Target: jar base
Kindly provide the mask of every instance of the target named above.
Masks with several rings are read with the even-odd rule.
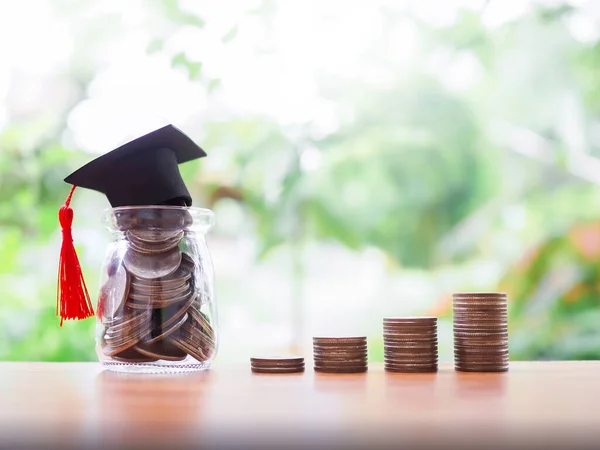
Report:
[[[100,364],[107,370],[124,373],[135,373],[158,374],[171,374],[195,372],[208,370],[212,366],[212,361],[177,364],[167,361],[163,362],[143,363],[130,363],[111,361],[104,361]]]

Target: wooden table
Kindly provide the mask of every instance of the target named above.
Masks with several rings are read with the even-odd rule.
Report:
[[[104,371],[95,363],[0,363],[0,445],[12,449],[39,445],[45,448],[230,448],[453,448],[575,448],[600,448],[600,362],[511,363],[510,373],[501,374],[478,374],[456,373],[450,365],[441,365],[438,374],[386,374],[380,365],[371,364],[369,374],[349,375],[317,374],[310,368],[303,374],[279,375],[250,374],[249,365],[228,366],[216,364],[209,372],[173,376],[120,374]]]

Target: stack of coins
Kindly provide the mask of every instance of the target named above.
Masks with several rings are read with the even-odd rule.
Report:
[[[267,373],[278,374],[304,372],[305,367],[304,357],[255,357],[250,359],[252,372],[261,373]]]
[[[384,366],[386,371],[399,372],[436,372],[438,368],[437,323],[436,317],[402,317],[398,318],[383,318],[384,349]]]
[[[189,355],[199,361],[206,361],[212,357],[216,347],[214,330],[208,318],[201,310],[203,293],[196,285],[198,279],[202,277],[202,268],[197,266],[192,257],[179,249],[185,231],[179,230],[132,229],[125,231],[127,249],[123,258],[115,258],[115,263],[108,266],[108,279],[101,289],[98,315],[104,326],[102,351],[104,355],[120,362],[182,361]]]
[[[318,372],[341,373],[357,373],[366,372],[368,368],[367,355],[367,337],[313,337],[314,370]]]
[[[507,300],[506,293],[455,293],[453,297],[453,316],[454,338],[455,369],[459,371],[486,372],[502,372],[507,371],[509,366]]]

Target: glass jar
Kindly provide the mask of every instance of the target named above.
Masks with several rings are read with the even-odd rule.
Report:
[[[214,224],[214,216],[211,210],[190,207],[168,206],[115,207],[106,211],[105,223],[112,236],[103,265],[97,311],[96,351],[103,366],[113,371],[160,373],[205,370],[209,368],[216,354],[218,345],[217,314],[214,292],[214,272],[205,236]]]

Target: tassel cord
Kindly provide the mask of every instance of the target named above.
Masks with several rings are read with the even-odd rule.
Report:
[[[70,203],[76,186],[73,186],[66,200],[64,205],[60,208],[58,216],[62,231],[62,243],[59,262],[59,267],[57,293],[56,314],[60,316],[60,325],[62,326],[64,320],[77,319],[84,319],[94,315],[93,309],[88,291],[74,245],[72,234],[73,211],[70,207]]]

